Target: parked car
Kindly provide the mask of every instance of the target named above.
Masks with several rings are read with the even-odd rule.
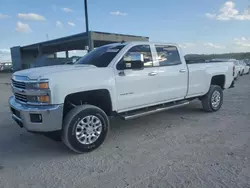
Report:
[[[109,117],[117,116],[127,120],[162,111],[187,105],[194,99],[200,99],[204,110],[208,112],[215,112],[219,110],[223,103],[223,90],[233,87],[234,81],[233,62],[213,63],[201,63],[187,64],[179,47],[176,44],[144,42],[129,42],[127,43],[118,43],[106,45],[95,49],[77,61],[75,65],[68,65],[45,67],[19,71],[14,73],[12,79],[12,88],[14,96],[10,97],[9,103],[13,118],[20,127],[24,127],[28,132],[42,133],[53,137],[56,133],[61,135],[63,143],[74,152],[80,153],[89,152],[99,147],[104,141],[107,135],[109,128]]]
[[[12,64],[10,63],[0,63],[0,72],[12,72]]]
[[[250,69],[249,71],[250,67],[250,66],[248,66],[245,62],[241,62],[241,64],[243,67],[242,75],[245,74],[249,74],[249,73]]]
[[[242,75],[243,67],[238,60],[229,60],[233,62],[235,67],[234,66],[234,70],[235,74],[234,73],[235,77],[234,75],[235,80],[236,80]]]
[[[245,65],[244,65],[243,61],[239,61],[240,69],[240,76],[243,76],[244,72]]]

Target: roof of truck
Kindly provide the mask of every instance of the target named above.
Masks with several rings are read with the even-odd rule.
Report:
[[[120,44],[127,45],[131,44],[136,45],[146,44],[150,45],[151,44],[164,45],[179,46],[178,44],[174,43],[158,42],[141,41],[140,41],[129,41],[131,42],[126,42],[114,43],[108,44],[104,46],[109,46],[122,45]]]

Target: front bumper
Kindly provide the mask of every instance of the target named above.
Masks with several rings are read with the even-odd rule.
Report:
[[[51,105],[47,106],[45,105],[41,106],[37,106],[22,104],[16,101],[14,96],[13,96],[9,98],[9,105],[12,113],[12,117],[15,122],[21,127],[24,127],[27,131],[32,132],[48,132],[60,130],[62,129],[63,109],[63,104],[59,105]],[[31,116],[35,116],[39,116],[39,117],[41,121],[38,122],[34,120]]]

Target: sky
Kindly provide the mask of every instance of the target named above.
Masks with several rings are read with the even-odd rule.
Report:
[[[89,22],[90,30],[95,31],[110,32],[151,37],[149,41],[178,43],[182,48],[185,54],[190,53],[203,53],[207,54],[214,53],[237,52],[250,52],[250,0],[235,0],[231,1],[219,0],[147,0],[88,0]],[[30,0],[0,0],[0,61],[10,61],[10,48],[14,46],[21,46],[56,38],[79,33],[85,31],[84,8],[84,0],[42,0],[38,1]]]

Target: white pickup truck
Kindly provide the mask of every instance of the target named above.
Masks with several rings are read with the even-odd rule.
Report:
[[[109,117],[119,116],[126,120],[161,111],[186,105],[192,100],[198,98],[202,103],[204,110],[210,112],[214,112],[220,109],[223,102],[223,90],[232,87],[234,83],[234,67],[233,62],[211,63],[204,63],[186,64],[184,57],[179,47],[176,44],[144,42],[129,42],[127,43],[116,43],[103,46],[96,49],[84,56],[73,65],[52,66],[39,68],[34,68],[15,72],[12,77],[12,88],[14,96],[10,97],[9,103],[13,118],[20,126],[25,128],[28,132],[41,133],[60,134],[63,142],[73,151],[79,153],[89,152],[99,147],[105,140],[109,127]]]

